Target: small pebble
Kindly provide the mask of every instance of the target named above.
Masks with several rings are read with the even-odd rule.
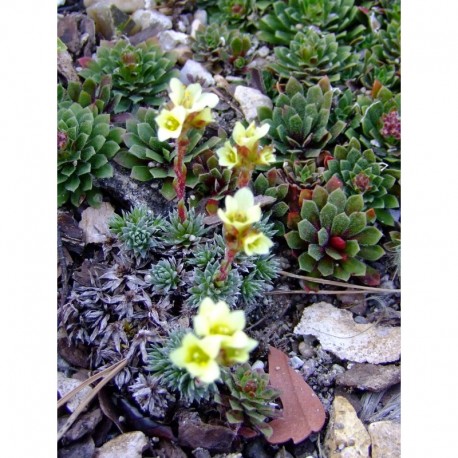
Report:
[[[360,316],[356,316],[355,318],[354,316],[354,321],[359,324],[365,324],[367,323],[367,319],[364,317]]]
[[[291,358],[290,357],[290,362],[293,369],[298,369],[304,365],[304,361],[299,358],[300,357],[295,356]]]
[[[252,368],[253,370],[260,369],[264,370],[265,365],[263,361],[257,360],[252,366]]]

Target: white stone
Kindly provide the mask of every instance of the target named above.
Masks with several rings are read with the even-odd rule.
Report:
[[[169,51],[174,50],[177,46],[182,45],[187,45],[190,43],[190,39],[189,35],[181,32],[177,32],[172,30],[167,30],[162,32],[158,35],[159,42],[163,51]]]
[[[96,4],[103,4],[109,7],[113,4],[122,11],[126,13],[131,13],[139,9],[144,8],[144,0],[84,0],[84,7],[88,8]]]
[[[58,392],[61,398],[71,391],[76,388],[84,382],[75,379],[66,377],[62,372],[58,372]],[[75,411],[81,402],[92,390],[89,386],[83,388],[69,400],[66,404],[67,409],[71,412]]]
[[[152,26],[157,26],[158,31],[162,31],[167,30],[172,28],[172,23],[171,19],[167,16],[163,14],[156,11],[147,10],[143,9],[138,9],[131,17],[135,22],[135,23],[140,26],[142,30]]]
[[[369,448],[371,444],[370,437],[364,426],[357,416],[356,412],[350,403],[343,396],[336,396],[333,403],[324,443],[327,458],[369,458]]]
[[[294,330],[294,334],[316,336],[324,350],[332,352],[341,359],[356,362],[377,364],[397,361],[400,357],[401,349],[400,327],[386,327],[370,324],[356,324],[351,312],[339,309],[326,302],[320,302],[305,308],[301,320]]]
[[[81,219],[79,226],[84,232],[86,243],[102,243],[106,241],[110,234],[109,226],[109,222],[115,213],[113,208],[109,202],[102,202],[99,208],[95,208],[89,207],[82,212]]]
[[[106,443],[95,451],[94,458],[141,458],[143,450],[148,446],[148,439],[144,433],[140,431],[135,431],[122,434]]]
[[[234,97],[240,105],[240,107],[247,121],[250,122],[256,118],[257,118],[257,109],[260,107],[265,107],[272,108],[273,106],[271,99],[256,89],[242,86],[237,86],[236,91],[235,89]]]
[[[258,49],[256,54],[260,57],[264,58],[268,56],[270,52],[270,50],[267,46],[263,46]]]
[[[195,20],[199,20],[203,25],[207,25],[208,16],[206,11],[201,9],[198,9],[194,14],[194,18]]]
[[[397,458],[401,457],[401,429],[400,424],[392,421],[379,421],[369,425],[368,429],[372,442],[372,458]]]
[[[195,19],[193,21],[192,20],[190,36],[194,39],[196,38],[196,32],[204,27],[205,27],[200,21],[199,19]]]
[[[214,79],[210,72],[203,67],[203,65],[191,59],[188,59],[180,72],[180,79],[183,83],[187,85],[195,82],[199,82],[202,86],[207,87],[212,86],[216,83]]]

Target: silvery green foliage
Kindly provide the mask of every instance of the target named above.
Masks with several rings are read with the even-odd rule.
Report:
[[[157,377],[161,384],[166,386],[170,390],[180,395],[180,400],[187,404],[190,404],[195,401],[208,400],[211,394],[216,391],[216,387],[214,383],[208,384],[199,384],[195,378],[191,377],[189,373],[186,369],[180,368],[171,363],[169,357],[170,352],[179,347],[186,332],[181,330],[170,333],[163,346],[156,344],[150,347],[149,356],[149,369],[154,377]]]
[[[168,407],[168,402],[175,402],[175,397],[171,394],[163,387],[162,387],[158,378],[150,375],[139,374],[134,383],[128,388],[137,403],[143,411],[157,418],[163,418]]]
[[[161,246],[159,238],[159,234],[162,228],[162,218],[154,216],[153,212],[144,207],[136,207],[130,212],[123,212],[123,216],[115,215],[109,225],[111,232],[117,236],[126,251],[132,251],[137,256],[144,258],[147,256],[150,249]]]
[[[187,213],[187,218],[183,223],[180,219],[176,210],[169,214],[168,220],[165,222],[162,233],[162,239],[165,245],[180,245],[186,247],[197,244],[201,238],[208,231],[204,226],[204,215],[194,213],[196,212],[192,209]]]
[[[180,278],[184,266],[183,263],[177,263],[176,259],[172,257],[169,259],[162,259],[156,264],[152,266],[147,277],[147,281],[153,285],[153,292],[161,294],[166,294],[170,291],[175,289],[183,284]]]
[[[225,281],[216,281],[215,279],[219,272],[221,264],[219,261],[213,261],[208,264],[205,269],[195,268],[193,275],[191,288],[189,289],[190,295],[186,302],[190,307],[198,307],[204,298],[209,297],[215,302],[222,300],[231,305],[235,303],[240,295],[241,277],[237,269],[233,268]]]
[[[193,250],[193,256],[186,259],[186,263],[191,266],[196,266],[203,269],[211,262],[216,259],[223,259],[225,251],[225,243],[223,237],[219,234],[215,234],[212,240],[204,244],[200,244],[196,246]]]

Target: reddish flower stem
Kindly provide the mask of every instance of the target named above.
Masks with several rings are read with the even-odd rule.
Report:
[[[237,251],[231,248],[227,247],[226,248],[225,253],[225,257],[221,264],[219,272],[215,278],[215,281],[225,281],[227,278],[230,271],[231,265],[237,253]]]
[[[184,163],[184,158],[189,142],[185,132],[181,132],[183,133],[178,137],[177,142],[177,154],[174,160],[174,170],[176,177],[173,183],[175,191],[177,196],[178,202],[177,208],[179,217],[182,222],[186,221],[187,216],[185,204],[185,187],[186,181],[187,169]]]
[[[252,173],[252,170],[247,170],[249,169],[241,168],[240,173],[237,181],[237,185],[239,189],[248,186],[250,182]]]

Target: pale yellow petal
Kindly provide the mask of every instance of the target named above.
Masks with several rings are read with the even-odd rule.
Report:
[[[243,241],[243,245],[245,253],[249,256],[256,254],[262,255],[263,254],[268,254],[270,249],[273,245],[272,241],[262,233],[255,233],[246,236]]]
[[[245,137],[245,129],[241,122],[236,122],[236,123],[233,130],[232,136],[236,144],[242,146],[244,145],[243,141]]]
[[[201,129],[210,124],[213,120],[212,114],[210,108],[205,108],[192,117],[191,125],[196,128]]]
[[[246,211],[254,206],[254,196],[252,192],[248,187],[245,187],[240,189],[235,193],[234,198],[236,202],[237,208],[237,209],[242,211]]]
[[[265,136],[268,132],[270,128],[270,125],[266,123],[257,128],[256,137],[259,139]]]
[[[172,78],[170,81],[170,85],[171,91],[169,94],[169,96],[172,101],[176,106],[181,105],[184,95],[186,88],[186,86],[177,78]]]
[[[220,368],[216,361],[211,361],[205,369],[198,375],[196,376],[200,379],[199,380],[207,384],[215,382],[216,380],[220,378]]]
[[[196,103],[199,106],[213,108],[217,105],[219,101],[219,97],[216,94],[212,93],[203,93],[199,98]]]
[[[233,197],[229,195],[225,197],[225,203],[226,213],[228,213],[229,214],[237,211],[239,207],[238,205],[238,201]]]

